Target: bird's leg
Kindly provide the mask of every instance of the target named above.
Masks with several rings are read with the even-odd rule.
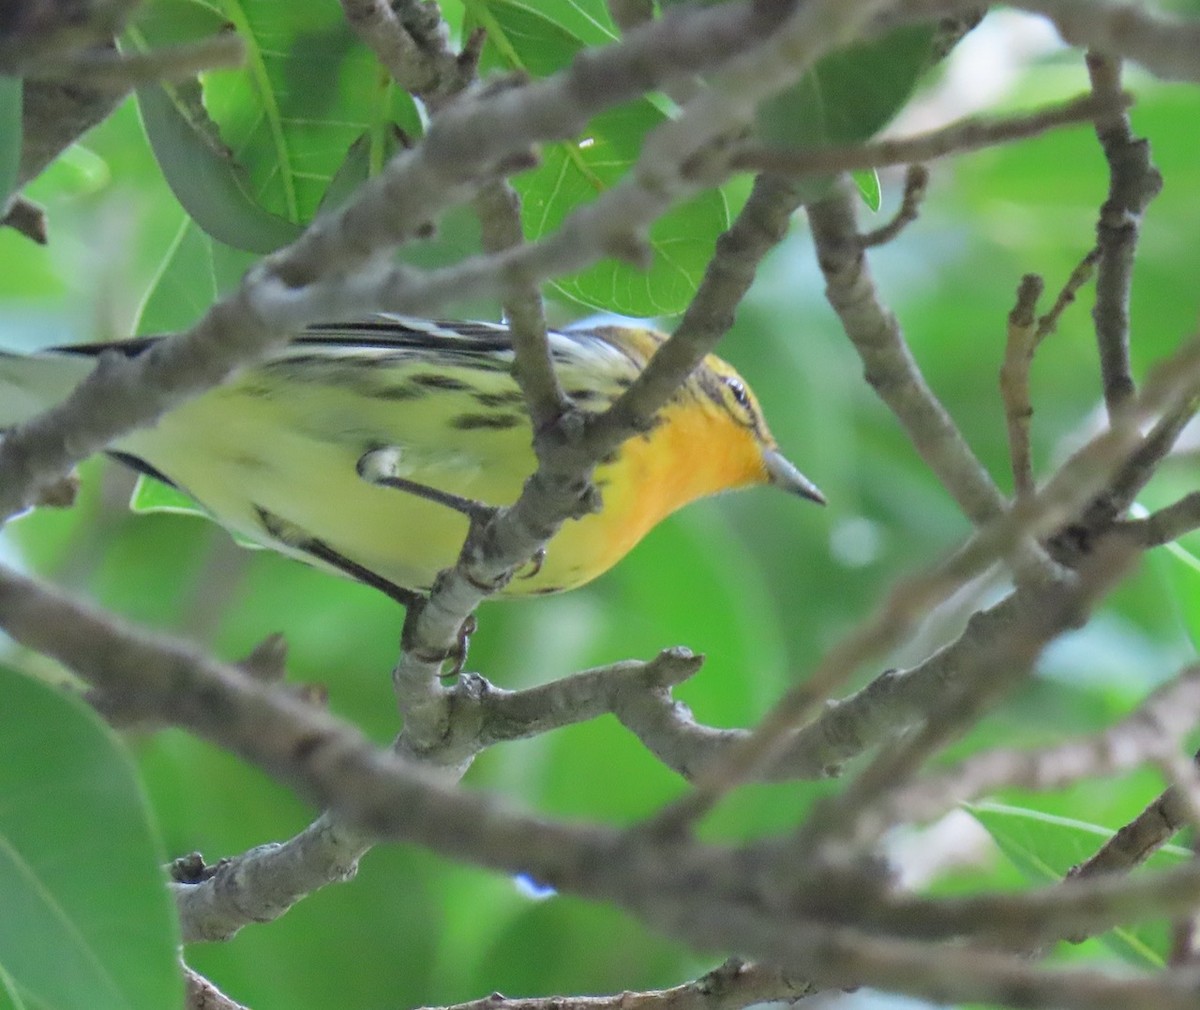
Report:
[[[479,534],[480,530],[498,513],[499,509],[476,500],[444,491],[398,475],[396,470],[401,450],[394,447],[380,447],[368,451],[358,460],[356,468],[360,477],[374,485],[396,489],[454,510],[465,516],[469,522],[468,541]],[[440,674],[444,678],[456,677],[462,672],[467,659],[470,637],[478,627],[474,615],[468,615],[457,632],[455,644],[445,654],[431,659],[451,665]],[[493,592],[495,587],[480,587]]]
[[[465,516],[474,524],[489,521],[498,510],[482,502],[439,489],[398,475],[395,471],[401,450],[394,447],[379,447],[367,451],[359,459],[356,466],[359,477],[376,486],[393,488],[456,511]]]

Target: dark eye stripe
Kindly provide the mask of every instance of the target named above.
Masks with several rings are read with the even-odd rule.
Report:
[[[745,409],[752,412],[752,408],[747,390],[744,384],[738,379],[731,377],[726,377],[724,381],[727,387],[729,388],[738,404]]]

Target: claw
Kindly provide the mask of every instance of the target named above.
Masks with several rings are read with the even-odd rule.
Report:
[[[528,564],[530,570],[521,572],[517,577],[524,580],[531,579],[537,576],[542,570],[547,555],[546,548],[539,548],[534,554]]]
[[[478,625],[475,617],[472,613],[464,620],[458,631],[454,648],[448,654],[446,659],[452,663],[449,671],[445,671],[440,675],[444,678],[453,678],[459,676],[464,669],[467,657],[470,637],[477,629]]]

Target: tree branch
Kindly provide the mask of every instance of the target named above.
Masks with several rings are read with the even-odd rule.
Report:
[[[1176,502],[1144,518],[1119,522],[1114,526],[1117,531],[1133,538],[1136,543],[1146,548],[1163,545],[1177,539],[1200,526],[1200,492],[1193,492]]]
[[[1110,417],[1124,408],[1135,392],[1129,353],[1129,303],[1135,254],[1141,218],[1148,204],[1162,189],[1162,177],[1150,161],[1149,141],[1134,139],[1128,114],[1114,110],[1096,118],[1096,132],[1109,166],[1110,189],[1097,221],[1097,295],[1093,313],[1106,404]],[[1099,98],[1120,94],[1121,62],[1091,50],[1086,60],[1094,94]]]
[[[1120,0],[1015,0],[1009,6],[1045,17],[1052,21],[1065,42],[1082,49],[1090,49],[1138,63],[1151,73],[1165,80],[1200,82],[1200,22],[1193,18],[1174,16]],[[937,19],[958,12],[973,12],[978,9],[978,0],[898,0],[881,20],[881,25]]]
[[[570,827],[508,811],[486,797],[451,789],[391,754],[372,749],[356,731],[331,717],[197,654],[117,628],[90,611],[17,575],[0,574],[0,622],[17,641],[64,661],[85,679],[137,712],[153,712],[239,753],[374,836],[409,840],[507,872],[524,871],[563,890],[615,902],[688,943],[745,950],[795,976],[826,985],[869,984],[941,1000],[1004,1000],[1020,987],[1028,1004],[1108,1010],[1190,1010],[1194,1003],[1193,975],[1168,971],[1134,980],[1102,973],[1036,967],[1020,959],[974,948],[947,947],[932,959],[925,944],[780,912],[774,900],[745,893],[745,855],[642,831],[621,834],[601,827]]]
[[[1027,597],[1014,622],[955,671],[954,679],[938,701],[928,709],[920,726],[890,747],[880,749],[847,789],[823,806],[822,815],[809,818],[794,845],[805,850],[816,845],[869,847],[894,824],[898,812],[890,797],[915,775],[923,763],[965,732],[1031,673],[1034,664],[1047,645],[1068,630],[1083,626],[1093,606],[1126,574],[1135,552],[1128,544],[1113,543],[1087,560],[1089,565]]]
[[[827,282],[826,294],[863,363],[865,379],[896,416],[916,449],[975,526],[983,525],[1003,512],[1007,504],[925,381],[906,344],[896,319],[880,302],[858,236],[855,218],[855,197],[844,184],[808,208],[819,265]]]
[[[621,993],[608,996],[557,996],[538,998],[508,998],[497,994],[449,1007],[425,1008],[421,1010],[738,1010],[753,1004],[775,1002],[794,1002],[818,991],[812,984],[794,981],[777,969],[733,958],[697,979],[669,989]]]
[[[790,150],[765,147],[746,147],[734,153],[730,162],[735,169],[766,171],[789,176],[826,175],[928,161],[954,153],[962,153],[1033,137],[1064,126],[1075,125],[1110,116],[1132,104],[1132,96],[1116,90],[1111,93],[1083,95],[1069,101],[1017,115],[992,118],[972,117],[920,135],[838,147]]]
[[[1151,694],[1136,710],[1102,732],[1035,750],[996,748],[982,752],[945,771],[936,772],[895,792],[888,800],[892,816],[910,823],[926,823],[964,802],[970,802],[1002,788],[1048,791],[1064,788],[1086,777],[1114,776],[1180,751],[1184,739],[1200,719],[1200,667],[1191,666]]]

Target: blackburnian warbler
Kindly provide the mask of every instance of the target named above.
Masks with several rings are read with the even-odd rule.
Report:
[[[430,587],[438,570],[453,564],[467,528],[466,516],[429,496],[385,486],[387,480],[495,506],[513,502],[535,465],[529,420],[510,370],[513,358],[508,330],[499,324],[442,324],[380,316],[376,321],[314,328],[274,355],[115,443],[112,455],[186,492],[224,527],[285,554],[362,580],[402,600]],[[628,440],[594,472],[603,510],[563,525],[534,573],[510,582],[503,595],[549,594],[580,586],[612,567],[659,521],[690,501],[721,491],[758,484],[772,484],[820,503],[821,492],[778,452],[754,395],[730,365],[710,355],[668,403],[649,430]],[[665,337],[643,328],[607,326],[551,333],[552,358],[564,389],[582,410],[601,411],[627,388]],[[0,355],[0,430],[60,401],[86,375],[99,351],[113,348],[135,356],[153,341],[146,339],[103,345],[78,345],[26,356]]]

